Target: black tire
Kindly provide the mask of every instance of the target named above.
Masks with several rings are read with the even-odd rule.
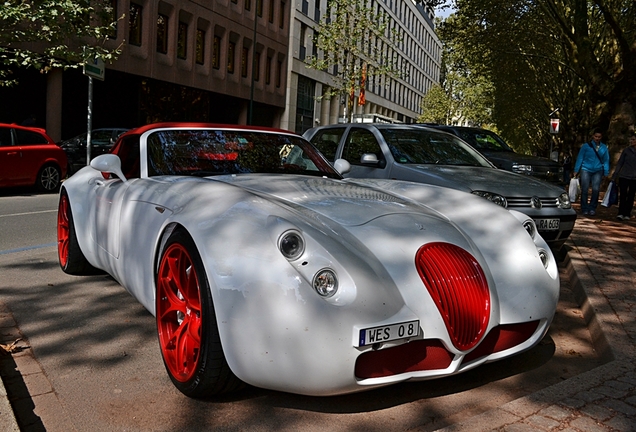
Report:
[[[70,201],[65,190],[60,193],[60,199],[58,207],[58,223],[57,230],[58,258],[61,268],[65,273],[73,275],[91,275],[104,273],[97,269],[88,262],[82,252],[78,243],[71,208]]]
[[[36,186],[39,191],[47,193],[53,193],[58,191],[61,183],[61,172],[60,168],[54,165],[50,164],[42,167],[38,173],[36,180]]]
[[[192,238],[185,230],[177,229],[169,237],[161,253],[156,279],[156,313],[157,329],[161,353],[167,372],[176,388],[188,397],[203,398],[231,392],[241,389],[245,385],[232,372],[224,356],[209,284],[201,258]],[[190,286],[189,293],[182,293],[179,287]]]

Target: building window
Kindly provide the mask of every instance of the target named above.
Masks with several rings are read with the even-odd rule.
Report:
[[[108,32],[108,38],[112,39],[116,39],[117,35],[118,22],[118,15],[117,0],[111,0],[110,5],[112,9],[110,14],[109,15],[109,19],[110,21],[115,23],[113,29]]]
[[[187,42],[188,24],[180,21],[179,23],[178,30],[177,53],[177,57],[181,59],[186,59],[187,55]]]
[[[279,26],[282,30],[284,28],[285,16],[285,1],[283,0],[280,2],[279,21]]]
[[[220,52],[221,40],[220,36],[215,35],[213,39],[212,63],[213,68],[218,69],[220,68]]]
[[[167,54],[168,48],[168,16],[159,13],[157,20],[157,52]]]
[[[265,82],[268,86],[271,82],[271,73],[272,61],[272,57],[268,56],[267,56],[266,60],[265,77]]]
[[[306,45],[305,47],[306,32],[307,26],[303,23],[301,23],[300,34],[299,58],[299,60],[304,61],[306,57]]]
[[[137,46],[141,46],[142,40],[142,6],[134,3],[130,3],[129,26],[129,44]]]
[[[259,81],[260,75],[260,64],[261,54],[258,52],[256,52],[255,55],[253,67],[254,68],[253,72],[253,76],[255,81]]]
[[[245,10],[251,10],[251,0],[244,0],[244,4]]]
[[[262,17],[263,11],[263,0],[256,0],[256,12],[259,17]]]
[[[309,5],[307,0],[302,0],[301,9],[302,13],[307,16],[308,12]]]
[[[197,64],[204,64],[205,60],[205,31],[197,28],[196,39],[196,58],[195,60]]]
[[[245,78],[247,77],[248,73],[248,61],[249,51],[248,47],[243,46],[242,50],[241,59],[241,76]]]
[[[234,42],[230,42],[228,48],[228,58],[227,69],[228,73],[234,73],[235,59],[235,49],[236,47]]]
[[[268,13],[268,20],[271,24],[272,23],[274,22],[274,8],[275,0],[269,0]]]
[[[281,87],[282,75],[282,70],[283,64],[282,60],[278,60],[277,62],[276,77],[276,87],[279,88]]]

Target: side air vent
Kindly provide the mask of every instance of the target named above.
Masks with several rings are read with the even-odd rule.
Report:
[[[437,242],[424,245],[418,251],[416,255],[416,267],[423,282],[442,316],[449,334],[455,347],[460,350],[465,351],[474,347],[482,338],[489,322],[490,310],[490,295],[486,279],[481,267],[474,257],[462,248],[448,243]]]

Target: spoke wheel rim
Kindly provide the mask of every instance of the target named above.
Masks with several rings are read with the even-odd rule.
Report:
[[[45,190],[54,190],[59,182],[59,175],[56,169],[52,167],[46,167],[43,171],[41,177],[41,184]]]
[[[66,266],[68,261],[69,247],[69,229],[70,225],[69,218],[69,206],[68,199],[65,195],[61,195],[58,211],[57,238],[58,252],[59,261],[63,268]]]
[[[186,382],[195,375],[201,352],[201,330],[202,326],[200,286],[193,262],[186,248],[179,243],[174,243],[168,247],[162,258],[157,279],[157,306],[156,315],[160,346],[164,360],[170,373],[177,381]]]

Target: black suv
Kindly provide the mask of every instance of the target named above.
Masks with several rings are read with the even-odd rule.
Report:
[[[496,166],[501,169],[521,174],[531,175],[539,179],[558,184],[563,183],[563,167],[558,163],[550,159],[516,153],[503,139],[493,132],[488,130],[479,128],[444,125],[426,124],[425,126],[448,132],[459,137],[481,153]]]

